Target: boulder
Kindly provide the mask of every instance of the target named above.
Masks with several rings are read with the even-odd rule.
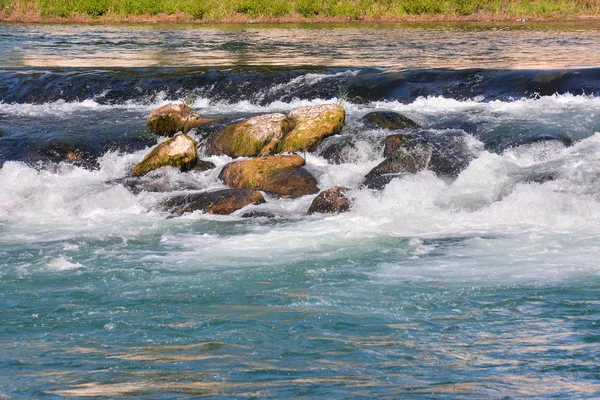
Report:
[[[309,215],[316,213],[323,213],[336,214],[349,211],[351,206],[351,202],[345,195],[348,189],[340,186],[336,186],[321,192],[316,196],[308,210]]]
[[[376,111],[366,114],[361,120],[365,126],[371,129],[381,128],[390,130],[411,129],[415,129],[420,127],[419,125],[410,119],[396,112],[388,111]]]
[[[401,147],[407,144],[410,139],[410,137],[406,135],[400,134],[393,134],[395,135],[390,135],[385,138],[384,143],[384,154],[383,154],[385,158],[389,158],[395,155]]]
[[[199,158],[196,164],[192,169],[192,170],[197,171],[205,171],[210,170],[216,168],[215,164],[209,161],[201,160]]]
[[[230,214],[248,205],[257,205],[266,202],[263,196],[259,191],[244,189],[225,189],[212,192],[205,192],[176,196],[166,200],[159,206],[163,210],[178,215],[199,210],[203,213],[225,215]]]
[[[210,123],[216,121],[213,119],[208,119],[204,118],[190,107],[181,102],[177,104],[168,104],[157,109],[150,113],[147,119],[147,128],[149,132],[165,136],[171,136],[181,131],[185,134],[191,129],[202,124]]]
[[[158,145],[138,164],[135,167],[132,174],[134,176],[141,176],[153,170],[166,166],[170,166],[179,168],[184,172],[194,167],[197,162],[196,142],[189,136],[182,134],[178,134],[172,138]]]
[[[279,148],[280,152],[312,151],[326,138],[335,134],[339,133],[345,121],[345,110],[340,104],[324,104],[320,105],[304,107],[291,111],[287,116],[292,122],[293,129],[284,137]]]
[[[427,141],[420,139],[406,139],[406,141],[397,147],[393,153],[388,148],[388,154],[391,153],[385,160],[370,171],[365,178],[365,185],[370,188],[379,189],[386,185],[393,178],[406,173],[416,173],[427,168],[432,154],[431,147]]]
[[[243,188],[260,190],[281,196],[294,198],[318,192],[316,179],[308,172],[301,167],[306,164],[304,159],[297,155],[286,155],[282,156],[270,156],[233,162],[226,165],[218,177],[223,180],[228,187],[235,188]]]
[[[283,137],[291,128],[291,121],[283,114],[268,114],[255,117],[225,127],[215,137],[210,145],[209,154],[225,154],[232,157],[250,157],[260,155],[267,155],[274,154],[277,150],[279,142]]]

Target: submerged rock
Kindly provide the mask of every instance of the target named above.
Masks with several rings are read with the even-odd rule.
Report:
[[[223,180],[228,187],[235,188],[255,189],[287,197],[298,197],[319,192],[316,179],[307,171],[302,168],[305,164],[304,159],[297,155],[286,155],[282,156],[270,156],[233,162],[226,165],[218,177]]]
[[[255,117],[227,126],[220,131],[213,140],[209,149],[209,153],[217,155],[224,154],[233,157],[250,157],[260,155],[269,155],[277,152],[280,141],[292,128],[292,122],[283,114],[268,114]]]
[[[138,164],[135,167],[132,174],[134,176],[141,176],[153,170],[166,166],[170,166],[179,168],[183,171],[187,171],[196,165],[197,159],[196,142],[190,137],[183,134],[178,134],[172,138],[158,145]]]
[[[216,121],[213,119],[208,119],[204,118],[190,107],[182,103],[177,104],[168,104],[157,109],[150,113],[147,119],[147,128],[149,132],[165,136],[171,136],[181,131],[185,134],[191,129],[200,125]]]
[[[242,214],[241,217],[244,218],[267,218],[271,219],[276,218],[276,214],[266,211],[260,211],[256,210],[254,211],[250,211]]]
[[[349,190],[344,187],[336,186],[321,192],[316,196],[308,210],[309,215],[316,213],[323,213],[336,214],[349,211],[352,202],[344,195]]]
[[[163,210],[178,215],[199,210],[205,213],[212,214],[227,215],[248,205],[256,205],[266,203],[263,196],[259,191],[244,189],[225,189],[212,192],[203,192],[194,194],[182,195],[173,197],[163,202],[159,207]]]
[[[326,138],[335,134],[339,133],[345,122],[345,110],[340,104],[324,104],[320,105],[304,107],[291,111],[287,116],[292,122],[293,129],[284,137],[280,146],[280,152],[312,151]]]
[[[366,127],[373,129],[381,128],[390,130],[411,129],[415,129],[420,127],[419,124],[399,113],[390,111],[376,111],[365,114],[361,120]]]

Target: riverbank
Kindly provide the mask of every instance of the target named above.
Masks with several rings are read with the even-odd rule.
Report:
[[[113,0],[0,0],[0,22],[21,23],[92,23],[103,24],[126,23],[160,23],[164,24],[195,23],[330,23],[353,22],[381,23],[402,22],[465,22],[552,21],[600,21],[600,0],[529,0],[513,1],[491,0],[487,1],[475,0],[404,0],[393,2],[386,0],[330,0],[326,1],[306,0],[230,0],[225,2],[216,0],[196,0],[192,1],[172,0],[121,1]]]

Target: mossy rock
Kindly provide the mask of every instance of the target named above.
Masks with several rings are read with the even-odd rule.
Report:
[[[337,214],[349,211],[351,206],[351,201],[347,198],[345,194],[348,190],[348,188],[337,186],[331,188],[321,192],[316,196],[308,210],[308,214],[320,213]]]
[[[288,155],[284,156],[270,156],[234,162],[227,164],[220,173],[219,178],[223,180],[228,187],[235,188],[242,188],[259,190],[286,197],[298,197],[319,192],[316,180],[308,171],[301,168],[305,163],[304,159],[297,155]]]
[[[181,195],[170,198],[163,202],[159,207],[163,210],[178,215],[199,210],[205,213],[211,214],[228,215],[248,205],[256,205],[266,203],[263,196],[259,191],[244,189],[225,189],[212,192],[204,192],[188,195]]]
[[[312,151],[326,138],[335,134],[339,133],[345,122],[345,110],[340,104],[323,104],[322,105],[303,107],[292,111],[288,114],[288,118],[292,121],[293,129],[284,137],[279,150],[283,152]]]
[[[132,174],[134,176],[141,176],[153,170],[166,166],[176,167],[184,171],[188,170],[194,167],[198,160],[195,141],[190,136],[179,134],[172,138],[158,145],[138,164],[135,167]]]
[[[185,134],[190,130],[200,125],[210,123],[216,120],[204,118],[190,107],[181,102],[177,104],[168,104],[153,111],[147,118],[147,128],[149,132],[165,136],[171,136],[181,131]]]
[[[292,128],[290,120],[283,114],[276,113],[258,116],[227,126],[220,131],[213,140],[209,149],[209,153],[217,155],[224,154],[233,157],[251,157],[261,155],[268,155],[275,154],[278,149],[280,141],[288,131]]]

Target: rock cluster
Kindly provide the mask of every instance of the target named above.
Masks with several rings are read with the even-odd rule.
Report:
[[[363,185],[371,189],[383,189],[391,180],[428,169],[440,176],[455,176],[467,166],[470,160],[463,138],[450,132],[441,135],[421,129],[417,123],[402,115],[391,111],[377,111],[366,114],[360,121],[368,129],[402,131],[386,136],[383,142],[376,135],[366,139],[347,134],[328,138],[340,132],[345,122],[345,110],[340,104],[324,104],[295,109],[286,114],[274,113],[253,117],[224,126],[214,135],[206,135],[209,139],[202,147],[208,155],[226,155],[235,159],[224,166],[218,176],[228,189],[175,196],[164,201],[159,208],[175,215],[199,210],[205,213],[228,214],[252,204],[257,205],[265,202],[265,195],[292,198],[318,194],[313,200],[307,213],[337,214],[348,211],[352,205],[352,199],[347,196],[349,188],[335,186],[319,192],[318,182],[305,168],[305,159],[297,153],[316,152],[331,163],[338,164],[348,162],[348,158],[359,151],[359,143],[377,155],[383,150],[384,160],[365,175]],[[132,176],[122,182],[133,191],[146,190],[162,191],[165,185],[152,184],[153,175],[143,177],[149,172],[166,166],[178,168],[183,172],[191,170],[202,171],[216,168],[213,163],[198,158],[197,144],[192,137],[186,134],[191,128],[210,121],[183,104],[170,104],[152,112],[148,118],[148,129],[161,135],[173,136],[155,147],[133,170]],[[269,212],[254,210],[243,214],[247,217],[272,216]],[[185,182],[178,187],[188,190]]]
[[[180,214],[199,210],[206,213],[219,214],[229,214],[247,205],[265,203],[262,192],[275,196],[295,198],[318,193],[317,181],[304,167],[305,161],[300,155],[287,153],[313,150],[326,138],[340,132],[345,120],[345,110],[340,104],[324,104],[296,109],[286,115],[278,113],[254,117],[224,127],[208,145],[208,153],[212,155],[227,155],[234,158],[243,157],[253,157],[248,159],[235,160],[224,166],[218,177],[229,189],[176,196],[164,201],[159,208],[174,214]],[[183,172],[191,170],[205,170],[214,168],[214,164],[198,158],[196,142],[186,134],[192,128],[211,121],[202,117],[185,104],[169,104],[154,111],[148,117],[148,130],[161,135],[174,136],[155,147],[133,170],[132,176],[139,178],[151,171],[167,166],[179,168]],[[320,211],[323,206],[310,212],[341,212],[349,209],[349,202],[347,206],[328,206],[332,211]],[[136,185],[128,181],[128,187]]]
[[[345,120],[345,110],[340,104],[323,104],[315,106],[303,107],[292,111],[287,115],[279,113],[262,115],[248,119],[226,127],[217,134],[209,148],[210,154],[217,155],[223,154],[233,157],[250,157],[272,155],[286,152],[291,153],[299,151],[311,151],[326,138],[340,132]]]

